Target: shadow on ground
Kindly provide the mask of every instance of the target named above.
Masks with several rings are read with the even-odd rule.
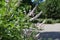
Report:
[[[60,40],[60,32],[43,32],[42,34],[41,32],[38,38],[40,40]]]

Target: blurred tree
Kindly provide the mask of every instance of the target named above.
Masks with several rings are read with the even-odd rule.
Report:
[[[59,8],[60,3],[59,2],[60,0],[46,0],[46,13],[48,18],[51,18],[56,19],[60,17],[60,6]]]

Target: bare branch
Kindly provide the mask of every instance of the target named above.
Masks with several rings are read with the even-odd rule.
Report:
[[[32,11],[28,13],[27,17],[32,15],[33,13],[36,9],[38,5],[39,4],[36,4]]]
[[[32,21],[39,17],[42,13],[42,11],[34,17],[29,20],[30,21]]]

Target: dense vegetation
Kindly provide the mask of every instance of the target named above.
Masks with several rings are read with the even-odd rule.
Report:
[[[35,5],[32,1],[31,3],[31,0],[0,0],[0,40],[25,40],[23,39],[28,40],[34,40],[33,37],[27,38],[26,39],[24,35],[23,34],[22,29],[27,28],[29,28],[31,26],[32,22],[29,22],[30,17],[26,18],[25,18],[29,11],[30,10],[32,10]],[[48,18],[50,18],[50,22],[52,18],[53,19],[57,20],[59,23],[60,21],[58,20],[56,19],[59,19],[60,17],[60,7],[59,3],[60,5],[60,0],[46,0],[45,2],[38,4],[38,6],[36,10],[35,11],[36,14],[38,14],[42,9],[43,13],[39,18],[43,19]]]

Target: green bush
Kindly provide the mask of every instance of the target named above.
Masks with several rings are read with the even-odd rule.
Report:
[[[21,31],[25,28],[29,28],[31,23],[26,19],[30,19],[28,18],[30,17],[26,18],[25,19],[26,15],[24,15],[21,9],[17,8],[18,2],[20,1],[14,0],[15,1],[11,0],[7,0],[5,1],[3,0],[1,2],[0,0],[2,7],[0,6],[1,7],[0,10],[0,40],[22,40],[26,39],[27,40],[27,38],[24,38],[23,31]],[[8,1],[9,2],[5,2],[7,1]],[[16,10],[17,9],[19,10]],[[26,20],[27,20],[27,21],[26,22]]]
[[[46,10],[47,18],[59,19],[60,15],[60,0],[46,0],[46,8],[45,6]]]
[[[54,22],[50,19],[48,19],[48,21],[47,19],[45,23],[48,24],[52,24]]]
[[[42,18],[48,18],[49,19],[50,18],[55,19],[59,19],[60,17],[60,0],[46,0],[45,2],[40,4],[38,7],[37,12],[41,10],[43,11],[43,12],[40,17],[40,18],[44,19]]]
[[[60,19],[58,19],[57,18],[56,23],[60,23]]]
[[[52,24],[57,22],[53,19],[47,19],[46,20],[45,24]],[[37,21],[41,23],[46,19],[44,19],[38,19]]]

